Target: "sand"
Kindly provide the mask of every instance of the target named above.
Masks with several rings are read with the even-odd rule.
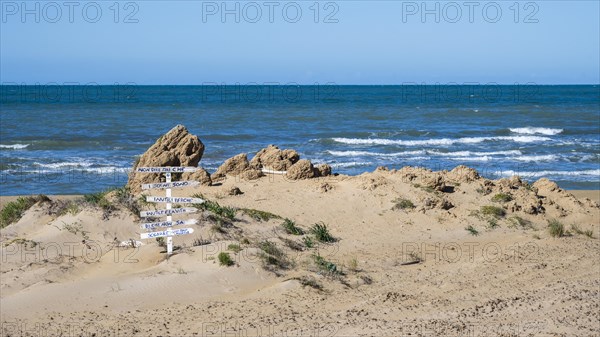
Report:
[[[426,190],[396,172],[380,170],[354,177],[339,176],[289,182],[280,176],[267,176],[251,182],[230,176],[218,186],[202,186],[187,190],[174,190],[174,196],[190,196],[196,192],[222,205],[263,210],[292,220],[305,231],[316,222],[326,223],[336,242],[297,252],[284,243],[289,239],[302,246],[301,237],[286,234],[281,228],[282,219],[258,220],[238,210],[234,221],[216,232],[214,216],[208,211],[176,218],[199,218],[194,234],[174,238],[175,244],[183,247],[168,259],[155,240],[145,240],[140,248],[117,247],[122,240],[139,240],[140,220],[124,207],[107,213],[98,207],[82,205],[63,215],[53,214],[62,199],[76,200],[77,196],[51,196],[53,202],[35,205],[17,222],[0,231],[1,254],[0,285],[2,336],[43,335],[154,336],[593,336],[600,335],[600,224],[599,191],[556,191],[540,192],[545,212],[531,215],[507,206],[506,215],[494,221],[477,214],[481,206],[502,204],[491,201],[493,194],[478,193],[479,182],[458,182],[451,193]],[[285,252],[289,268],[264,268],[257,245],[266,239],[276,243]],[[220,266],[215,257],[233,243],[241,244],[242,252],[228,251],[235,261],[234,267]],[[551,237],[546,225],[551,218],[559,220],[571,234],[559,238]],[[336,272],[318,267],[313,256],[317,254],[336,266]],[[403,209],[394,208],[398,198],[410,199],[416,207]],[[427,206],[431,200],[448,200],[454,207]],[[512,226],[515,216],[531,222],[531,226]],[[582,231],[593,230],[592,238],[572,230],[573,223]],[[196,239],[212,240],[210,245],[192,246]],[[300,280],[314,280],[322,289],[305,285]],[[234,185],[244,192],[240,195],[228,195]],[[480,233],[476,236],[464,229],[470,225]],[[1,197],[2,205],[11,197]]]

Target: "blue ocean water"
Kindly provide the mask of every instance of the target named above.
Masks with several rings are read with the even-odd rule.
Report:
[[[36,193],[55,194],[87,193],[125,184],[132,162],[162,135],[177,124],[183,124],[205,144],[206,150],[200,165],[213,172],[225,159],[242,152],[253,153],[270,144],[298,150],[302,157],[332,165],[335,172],[354,175],[383,166],[398,168],[408,165],[423,166],[436,170],[449,169],[461,164],[473,167],[489,178],[507,177],[517,173],[530,182],[546,176],[568,189],[600,189],[600,87],[596,85],[581,86],[499,85],[446,85],[340,86],[333,84],[308,86],[286,85],[273,86],[261,85],[138,86],[130,85],[101,86],[87,85],[1,86],[0,129],[0,196]]]

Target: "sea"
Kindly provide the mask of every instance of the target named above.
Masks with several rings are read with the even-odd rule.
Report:
[[[483,176],[493,179],[518,175],[531,182],[543,177],[554,180],[565,189],[600,189],[600,86],[596,85],[476,84],[427,85],[415,83],[385,86],[347,86],[329,83],[309,85],[285,84],[208,84],[192,86],[143,86],[132,83],[110,85],[53,83],[32,85],[1,85],[0,93],[0,195],[51,194],[77,194],[90,193],[125,184],[134,160],[162,135],[178,124],[183,124],[206,145],[200,165],[212,172],[226,159],[240,153],[248,153],[249,159],[256,152],[270,144],[297,150],[301,156],[317,163],[328,163],[339,174],[357,175],[380,166],[396,169],[406,166],[421,166],[436,170],[451,169],[459,164],[476,168]]]

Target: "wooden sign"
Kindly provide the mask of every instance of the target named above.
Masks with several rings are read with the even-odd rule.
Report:
[[[160,237],[168,237],[184,235],[190,234],[194,232],[194,228],[182,228],[180,229],[168,230],[156,232],[142,233],[141,235],[141,239],[148,239]]]
[[[149,223],[145,223],[140,226],[143,229],[153,229],[159,227],[170,227],[182,225],[190,225],[197,224],[197,220],[195,219],[190,219],[188,220],[180,220],[168,221]]]
[[[204,203],[204,200],[199,198],[183,197],[171,197],[151,196],[147,196],[146,199],[147,202],[164,203],[192,203],[199,204]]]
[[[142,211],[140,212],[140,216],[145,217],[166,216],[177,214],[194,213],[198,210],[195,208],[177,208],[173,209],[164,209],[158,210]]]
[[[153,183],[149,184],[142,184],[142,189],[159,189],[176,188],[180,188],[196,186],[200,184],[198,181],[179,181],[177,182]]]

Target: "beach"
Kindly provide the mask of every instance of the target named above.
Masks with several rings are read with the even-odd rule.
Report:
[[[168,257],[157,239],[140,239],[142,221],[136,212],[155,209],[155,204],[131,201],[143,195],[164,196],[164,189],[134,190],[147,175],[131,175],[128,187],[100,195],[38,197],[21,218],[1,230],[1,317],[3,336],[56,334],[69,332],[107,336],[411,336],[444,335],[502,336],[513,335],[596,336],[600,330],[597,257],[600,251],[600,220],[599,191],[566,191],[546,178],[530,183],[514,177],[490,181],[464,165],[446,172],[408,166],[397,170],[383,167],[355,176],[339,174],[299,158],[296,152],[271,146],[248,158],[244,154],[230,158],[211,174],[195,173],[189,177],[200,184],[173,190],[173,197],[201,197],[205,202],[195,214],[174,215],[174,219],[196,219],[192,234],[173,237],[175,253]],[[154,150],[168,148],[172,140],[204,148],[178,126],[156,142],[140,159],[141,167],[160,157]],[[256,167],[287,166],[285,174],[259,174]],[[200,160],[177,151],[187,146],[169,148],[183,160]],[[3,206],[16,198],[1,197]]]

